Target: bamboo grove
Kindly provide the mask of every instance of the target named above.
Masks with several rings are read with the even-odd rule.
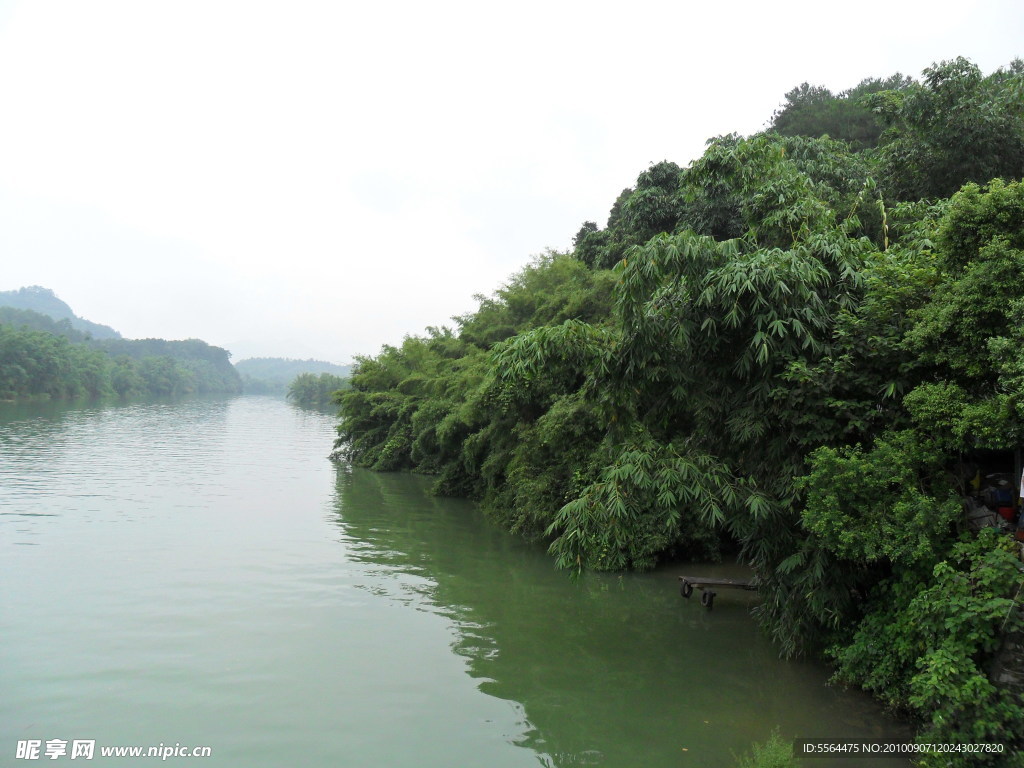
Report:
[[[605,228],[584,223],[570,252],[542,254],[471,313],[357,361],[350,389],[340,394],[339,456],[376,470],[409,470],[436,475],[436,493],[473,497],[508,530],[546,541],[558,566],[571,570],[649,568],[670,557],[706,558],[734,552],[754,567],[761,585],[760,621],[786,654],[820,654],[834,661],[838,681],[863,687],[917,720],[922,739],[1021,742],[1022,702],[990,683],[985,671],[1002,633],[1020,626],[1013,602],[1023,580],[1010,536],[966,531],[961,507],[966,465],[985,452],[1012,451],[1024,442],[1024,67],[1019,60],[987,77],[965,59],[929,67],[920,81],[897,76],[836,95],[806,86],[792,91],[767,132],[749,137],[720,136],[687,168],[667,161],[653,165],[616,199]],[[1013,759],[1003,755],[955,757],[956,766]]]

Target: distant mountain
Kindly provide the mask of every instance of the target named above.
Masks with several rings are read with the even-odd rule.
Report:
[[[75,315],[70,306],[56,296],[52,290],[39,286],[30,286],[10,291],[0,291],[0,306],[33,311],[50,317],[57,321],[67,320],[72,328],[90,335],[96,339],[119,339],[122,335],[108,326],[95,323]]]
[[[346,378],[351,374],[352,365],[339,365],[328,362],[311,359],[301,360],[282,358],[251,358],[234,363],[236,369],[242,378],[244,391],[251,393],[285,393],[290,383],[298,376],[305,373],[314,374],[328,373]]]

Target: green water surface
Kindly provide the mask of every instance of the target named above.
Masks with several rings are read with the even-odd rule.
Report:
[[[316,766],[600,766],[649,768],[733,766],[737,755],[778,727],[784,737],[907,738],[907,731],[862,695],[826,687],[827,670],[815,664],[782,661],[748,616],[754,594],[721,591],[712,612],[677,594],[677,575],[699,566],[681,566],[643,575],[590,575],[576,582],[554,569],[542,546],[528,544],[489,525],[470,502],[430,497],[425,479],[338,467],[327,461],[335,420],[270,397],[236,397],[122,405],[0,404],[0,765],[41,764],[15,758],[19,740],[94,740],[97,752],[87,765]],[[102,758],[99,746],[210,746],[209,758]],[[45,764],[75,764],[68,754]]]

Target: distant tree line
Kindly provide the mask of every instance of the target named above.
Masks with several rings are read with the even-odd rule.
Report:
[[[41,397],[57,398],[183,394],[240,391],[241,381],[230,363],[228,352],[199,340],[167,341],[159,339],[129,340],[117,338],[95,339],[87,332],[76,330],[67,318],[56,320],[34,311],[0,307],[0,398]]]
[[[309,373],[313,374],[328,373],[341,377],[348,377],[352,366],[339,365],[324,361],[311,359],[304,360],[285,358],[251,358],[235,362],[235,367],[242,379],[244,392],[254,394],[287,394],[291,382],[300,374]]]
[[[298,405],[309,408],[325,409],[337,404],[337,400],[341,392],[349,388],[349,379],[341,377],[328,373],[315,374],[311,373],[303,373],[296,377],[289,386],[287,398]]]
[[[703,156],[685,168],[667,161],[651,165],[614,202],[605,227],[584,222],[570,252],[541,255],[452,328],[434,328],[357,360],[350,389],[340,393],[339,457],[366,467],[432,473],[436,493],[473,497],[508,530],[546,541],[558,566],[571,570],[645,568],[672,557],[705,558],[736,552],[755,569],[762,599],[757,616],[785,654],[817,654],[834,662],[838,681],[863,687],[914,719],[925,742],[1003,744],[1003,754],[948,754],[925,758],[926,765],[1019,765],[1024,742],[1024,702],[986,674],[1003,635],[1022,628],[1020,602],[1024,580],[1012,538],[989,528],[977,534],[967,528],[961,504],[984,462],[1010,463],[1024,440],[1024,67],[1019,60],[987,77],[964,58],[929,67],[920,82],[897,75],[837,95],[806,85],[794,90],[763,134],[713,138]]]

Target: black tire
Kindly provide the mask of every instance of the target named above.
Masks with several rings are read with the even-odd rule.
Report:
[[[716,595],[715,591],[704,590],[701,599],[701,604],[710,610],[713,606],[714,599]]]
[[[693,592],[693,586],[689,581],[683,580],[680,585],[680,593],[682,597],[686,598],[690,598]]]

